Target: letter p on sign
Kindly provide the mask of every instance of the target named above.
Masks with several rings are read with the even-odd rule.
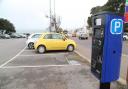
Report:
[[[112,19],[111,22],[111,29],[110,30],[111,34],[121,34],[123,30],[123,20],[121,19]]]

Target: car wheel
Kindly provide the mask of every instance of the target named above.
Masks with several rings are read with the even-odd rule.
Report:
[[[43,54],[46,50],[45,46],[39,46],[37,49],[38,53]]]
[[[33,44],[32,42],[28,44],[28,48],[30,49],[34,49],[34,42]]]
[[[86,37],[86,41],[88,38],[89,37]]]
[[[73,52],[74,50],[74,46],[73,45],[69,45],[67,48],[67,49],[69,52]]]

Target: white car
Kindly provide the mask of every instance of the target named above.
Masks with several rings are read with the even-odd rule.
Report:
[[[124,34],[123,36],[123,40],[128,40],[128,34]]]
[[[79,35],[79,39],[88,39],[89,37],[89,35],[84,33],[80,34]]]
[[[38,38],[43,34],[41,33],[36,33],[32,34],[29,36],[27,41],[26,42],[27,47],[30,49],[34,49],[34,44],[36,40],[37,42]]]

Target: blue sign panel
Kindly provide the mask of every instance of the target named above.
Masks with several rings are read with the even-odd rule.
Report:
[[[111,24],[111,29],[110,30],[112,34],[121,34],[123,30],[123,20],[121,19],[112,19]]]

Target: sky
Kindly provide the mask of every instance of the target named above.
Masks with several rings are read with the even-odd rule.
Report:
[[[49,0],[0,0],[0,18],[4,18],[9,20],[9,21],[13,23],[18,33],[19,32],[36,32],[41,31],[45,29],[49,26],[49,19],[45,17],[48,15],[49,15]],[[89,15],[90,17],[90,12],[91,8],[96,6],[100,6],[104,5],[107,1],[108,0],[55,0],[56,4],[55,9],[56,7],[56,14],[61,20],[61,27],[64,29],[73,29],[85,26],[87,25],[87,19]],[[53,0],[52,0],[52,5],[53,3]],[[53,5],[52,6],[52,10],[53,9]]]

